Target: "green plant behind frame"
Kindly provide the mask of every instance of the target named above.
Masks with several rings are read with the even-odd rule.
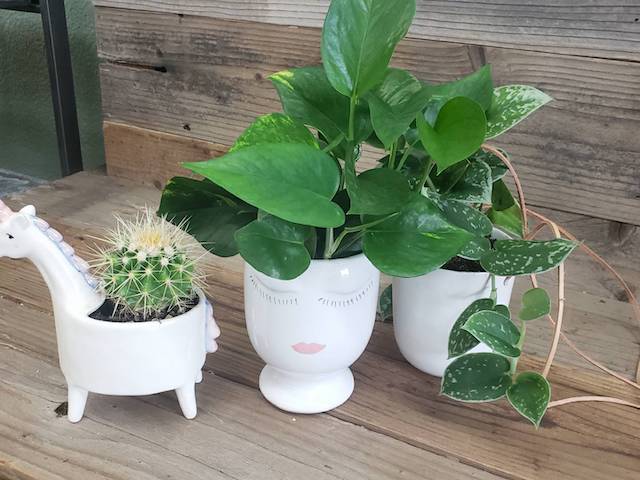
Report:
[[[494,86],[489,65],[459,80],[438,85],[425,84],[406,71],[388,67],[396,46],[406,34],[415,14],[415,0],[332,0],[326,17],[321,42],[322,65],[275,72],[270,78],[279,95],[284,113],[268,113],[251,124],[222,158],[184,165],[205,178],[200,181],[177,176],[165,187],[159,212],[175,223],[181,224],[215,255],[224,256],[239,254],[256,269],[275,278],[286,280],[302,275],[313,259],[329,259],[364,253],[380,271],[394,276],[409,277],[430,273],[457,256],[479,262],[490,275],[523,275],[555,268],[575,247],[575,243],[562,240],[544,242],[519,240],[522,227],[520,207],[502,179],[508,170],[499,156],[481,149],[484,142],[509,130],[552,99],[529,85]],[[515,361],[504,355],[519,353],[525,332],[510,321],[507,307],[495,305],[495,299],[484,299],[491,302],[490,312],[458,324],[452,336],[461,336],[461,345],[476,344],[480,338],[494,345],[497,354],[467,368],[484,368],[485,387],[502,389],[519,411],[533,421],[539,416],[520,400],[539,397],[544,385],[536,378],[526,376],[512,380]],[[382,150],[377,166],[363,171],[357,166],[364,143]],[[464,397],[478,385],[471,382],[467,393],[448,389],[443,383],[443,392],[461,400],[483,401]],[[491,241],[494,226],[508,232],[514,239]],[[509,337],[494,338],[496,322],[511,332]]]

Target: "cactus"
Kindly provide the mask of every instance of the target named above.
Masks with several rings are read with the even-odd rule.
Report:
[[[196,263],[191,254],[192,247],[181,227],[174,226],[146,209],[133,220],[128,222],[118,217],[116,227],[105,239],[106,247],[98,249],[98,259],[94,266],[106,295],[114,303],[114,315],[119,311],[128,312],[145,320],[158,317],[161,313],[182,312],[195,295],[195,287],[199,286],[201,278],[197,272]]]

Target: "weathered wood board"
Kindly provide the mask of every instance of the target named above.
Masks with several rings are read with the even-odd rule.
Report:
[[[490,2],[449,0],[417,0],[417,14],[409,35],[416,38],[522,49],[575,55],[636,60],[640,59],[640,6],[633,0],[603,0],[578,3],[572,0],[513,1],[499,0]],[[93,0],[96,5],[158,12],[204,16],[232,20],[245,20],[283,25],[321,27],[330,0],[300,0],[293,2],[282,0],[220,0],[212,1],[190,0]]]
[[[0,448],[0,475],[45,478],[157,478],[166,474],[181,478],[396,478],[510,478],[519,479],[608,478],[635,479],[640,473],[640,415],[635,411],[615,406],[582,404],[550,411],[540,431],[526,424],[502,402],[489,405],[463,405],[438,396],[439,380],[420,373],[401,360],[388,325],[378,325],[370,346],[354,367],[358,387],[351,401],[327,415],[293,416],[278,411],[263,401],[255,388],[262,362],[252,350],[244,327],[240,262],[207,257],[206,268],[210,275],[208,292],[215,300],[215,312],[223,332],[218,353],[208,356],[204,383],[198,388],[199,416],[194,422],[183,421],[172,393],[140,398],[90,396],[86,419],[76,427],[55,416],[54,410],[64,399],[64,381],[55,367],[56,346],[48,296],[42,279],[32,266],[0,260],[0,359],[2,406]],[[41,206],[40,211],[83,256],[93,241],[89,238],[111,224],[110,213],[132,214],[140,204],[157,202],[156,189],[85,173],[18,196],[9,203],[15,207],[27,201]],[[617,395],[640,402],[640,394],[589,369],[568,366],[561,357],[551,376],[555,398],[587,393]],[[592,322],[599,326],[629,315],[619,301],[586,297],[569,312],[567,321]],[[601,343],[601,354],[625,360],[617,350],[606,352],[607,342],[622,345],[633,332],[631,325],[582,336],[583,326],[571,334],[576,341]],[[528,355],[522,367],[540,369],[540,361]]]
[[[212,152],[217,152],[225,147],[208,143],[196,142],[183,136],[172,135],[105,121],[105,144],[110,160],[108,167],[111,174],[139,181],[160,188],[174,175],[189,176],[189,171],[181,167],[182,162],[207,160]],[[575,234],[578,238],[603,255],[625,278],[634,291],[640,290],[640,264],[636,260],[640,255],[640,227],[587,216],[542,208],[537,210],[563,225]],[[611,296],[619,300],[627,301],[619,284],[594,263],[583,253],[576,252],[568,266],[568,284],[575,290],[601,296]],[[129,156],[133,144],[136,150],[135,163]]]
[[[407,68],[427,82],[444,81],[467,74],[487,62],[492,64],[498,84],[523,83],[537,85],[557,100],[498,140],[498,144],[507,148],[519,169],[531,204],[633,224],[640,224],[640,175],[636,166],[640,157],[640,137],[634,134],[640,127],[640,63],[578,57],[412,39],[401,43],[394,61],[396,66]],[[319,63],[319,28],[289,27],[264,23],[227,21],[213,18],[98,7],[97,18],[102,85],[105,119],[228,146],[256,116],[280,109],[276,93],[267,78],[269,74],[285,68]],[[137,153],[133,147],[130,156],[134,163]]]

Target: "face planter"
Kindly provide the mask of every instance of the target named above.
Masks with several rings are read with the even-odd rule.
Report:
[[[330,410],[344,403],[350,396],[354,388],[354,379],[349,367],[363,352],[371,336],[375,319],[380,274],[363,254],[344,259],[326,260],[313,260],[308,270],[292,281],[275,280],[257,271],[249,265],[245,264],[245,311],[248,331],[254,349],[267,364],[260,375],[260,389],[266,399],[281,409],[296,413],[318,413]]]

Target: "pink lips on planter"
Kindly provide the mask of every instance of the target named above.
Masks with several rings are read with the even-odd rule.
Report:
[[[301,342],[291,346],[295,351],[301,354],[305,354],[309,355],[318,353],[323,350],[327,346],[322,344],[312,343],[307,343]]]

